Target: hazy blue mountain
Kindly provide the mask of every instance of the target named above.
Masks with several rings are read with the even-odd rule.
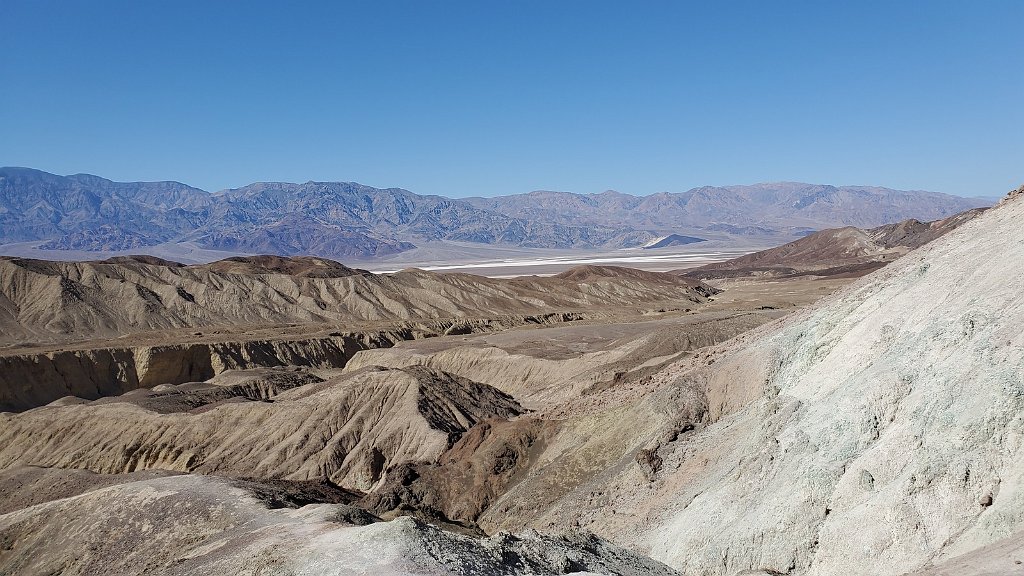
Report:
[[[701,232],[734,235],[786,236],[812,229],[851,225],[865,228],[912,218],[932,220],[989,203],[983,200],[916,191],[910,192],[871,187],[840,187],[794,183],[699,188],[681,193],[662,193],[641,197],[611,191],[595,194],[540,192],[492,198],[453,199],[431,195],[420,195],[398,188],[380,189],[348,182],[258,183],[212,194],[177,182],[115,182],[92,175],[59,176],[27,168],[0,168],[0,244],[39,241],[44,249],[98,251],[134,250],[168,242],[190,242],[202,248],[251,253],[302,254],[349,259],[369,259],[407,250],[425,242],[465,242],[544,248],[605,248],[638,247],[676,232],[701,237]]]
[[[354,183],[336,182],[309,182],[302,184],[280,183],[258,183],[212,195],[217,200],[208,223],[199,230],[215,234],[224,229],[242,228],[255,230],[276,224],[285,215],[301,215],[307,223],[317,223],[392,241],[459,241],[492,244],[498,243],[532,247],[570,248],[603,246],[634,230],[621,226],[578,226],[480,209],[465,201],[430,195],[418,195],[403,189],[378,189]],[[206,243],[207,236],[199,236],[200,243]]]
[[[872,227],[907,219],[934,220],[972,208],[991,205],[988,199],[960,197],[924,191],[902,191],[878,187],[820,185],[790,182],[780,182],[745,186],[703,187],[680,193],[660,193],[637,197],[611,191],[587,195],[544,191],[490,198],[467,198],[467,202],[479,208],[506,214],[520,214],[536,218],[547,217],[566,222],[606,224],[614,222],[636,228],[669,230],[682,227],[739,233],[763,234],[786,229],[816,229],[840,226]]]
[[[13,242],[34,240],[58,240],[58,244],[78,243],[77,238],[91,234],[108,238],[111,233],[100,230],[105,226],[112,226],[126,236],[139,236],[149,243],[156,244],[179,236],[183,231],[195,228],[205,221],[205,215],[214,202],[209,193],[175,182],[120,183],[89,175],[58,176],[41,171],[23,168],[1,168],[0,173],[0,242]]]

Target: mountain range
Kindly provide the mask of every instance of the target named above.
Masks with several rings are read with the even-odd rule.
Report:
[[[28,168],[0,168],[0,245],[29,242],[46,251],[144,252],[157,245],[189,243],[200,248],[244,254],[310,255],[351,260],[370,260],[405,251],[426,243],[457,242],[537,248],[612,249],[643,246],[671,234],[681,233],[695,238],[753,236],[787,239],[819,229],[841,226],[873,227],[906,219],[934,220],[990,203],[986,200],[919,191],[901,191],[876,187],[819,185],[787,182],[745,186],[703,187],[684,192],[635,196],[612,191],[594,194],[543,191],[502,197],[453,199],[434,195],[421,195],[398,188],[380,189],[349,182],[255,183],[244,187],[211,193],[177,182],[117,182],[86,174],[60,176]]]

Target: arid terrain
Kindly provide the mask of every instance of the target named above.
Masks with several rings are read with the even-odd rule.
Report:
[[[726,262],[666,273],[585,264],[549,277],[494,278],[416,269],[377,275],[319,257],[239,257],[191,266],[144,256],[82,263],[0,258],[0,536],[0,574],[626,574],[775,575],[1023,574],[1024,485],[1024,341],[1021,336],[1024,247],[1024,188],[997,206],[929,223],[907,221],[878,228],[828,230]]]

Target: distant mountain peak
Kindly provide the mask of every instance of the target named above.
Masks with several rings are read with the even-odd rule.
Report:
[[[647,249],[651,249],[671,247],[687,245],[695,243],[705,242],[707,240],[702,238],[677,234],[669,234],[669,235],[657,238],[646,244],[642,248]]]

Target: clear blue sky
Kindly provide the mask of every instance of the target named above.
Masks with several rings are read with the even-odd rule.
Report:
[[[542,189],[594,192],[613,189],[636,194],[684,190],[696,186],[794,180],[840,184],[871,184],[972,195],[998,195],[1024,181],[1024,1],[692,2],[507,2],[383,1],[311,3],[3,0],[0,4],[0,165],[22,165],[59,173],[88,172],[118,180],[179,180],[211,191],[261,180],[346,180],[454,196],[507,194]]]

